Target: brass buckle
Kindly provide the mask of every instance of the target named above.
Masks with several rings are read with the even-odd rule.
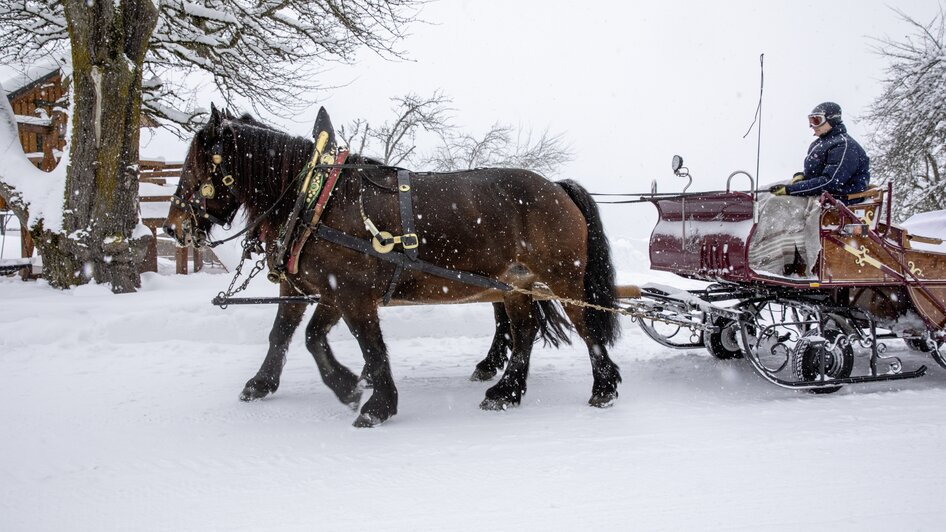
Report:
[[[386,231],[381,231],[371,239],[373,249],[378,253],[385,254],[393,250],[394,246],[398,241],[399,237],[395,237],[390,233]],[[382,241],[387,241],[392,240],[388,243],[382,243]]]
[[[229,187],[233,185],[235,180],[234,179],[231,175],[227,175],[223,177],[222,181],[224,185]]]
[[[410,233],[398,237],[399,240],[404,249],[416,249],[419,245],[419,240],[416,234]]]

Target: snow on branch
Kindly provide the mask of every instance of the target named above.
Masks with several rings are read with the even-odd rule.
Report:
[[[68,34],[66,20],[60,1],[22,0],[0,0],[0,58],[6,63],[29,63],[40,57],[65,49],[68,44]]]
[[[900,40],[876,39],[875,52],[889,60],[882,83],[883,92],[871,105],[865,117],[873,132],[871,140],[872,172],[884,181],[894,181],[897,191],[897,208],[899,217],[905,217],[913,213],[946,208],[946,83],[946,14],[942,9],[930,22],[921,22],[898,10],[894,10],[912,31]]]
[[[293,113],[309,107],[323,65],[328,62],[353,62],[357,50],[365,48],[387,57],[402,57],[394,45],[403,38],[406,25],[416,20],[418,0],[252,0],[163,0],[159,2],[159,20],[150,40],[143,67],[145,78],[180,79],[195,73],[205,73],[226,100],[246,100],[257,112],[261,108],[277,114]],[[68,27],[61,0],[0,0],[0,57],[7,63],[34,63],[38,57],[69,48]],[[177,132],[196,130],[194,118],[203,112],[191,108],[197,88],[178,85],[171,90],[152,90],[145,98],[144,113],[156,122]]]
[[[403,35],[403,27],[415,19],[414,0],[357,0],[341,3],[330,1],[282,0],[278,1],[166,0],[160,6],[161,16],[152,38],[145,66],[147,71],[155,72],[159,70],[202,71],[210,75],[225,100],[245,99],[256,109],[262,108],[274,113],[299,111],[311,104],[308,97],[318,85],[317,77],[324,62],[353,62],[356,50],[365,47],[378,53],[396,57],[401,54],[392,47]]]

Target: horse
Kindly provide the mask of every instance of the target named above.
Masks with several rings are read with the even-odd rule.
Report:
[[[477,363],[470,377],[470,381],[489,381],[505,367],[512,344],[509,320],[502,303],[493,303],[495,326],[494,335],[485,358]],[[545,346],[558,347],[562,344],[570,344],[569,332],[573,329],[560,310],[560,306],[552,300],[534,301],[533,313],[539,323],[539,337]],[[255,376],[248,380],[240,394],[240,400],[247,402],[262,399],[276,392],[280,384],[285,354],[269,353]],[[312,142],[302,138],[301,150],[291,148],[297,143],[289,143],[276,147],[272,160],[278,170],[271,178],[285,183],[285,177],[297,175],[303,168],[308,157],[306,150],[311,150]],[[214,225],[212,216],[192,221],[195,225],[195,244],[201,244],[207,241]],[[225,109],[222,114],[224,119],[238,121],[247,126],[255,126],[277,132],[270,127],[246,114],[238,118]],[[220,215],[229,223],[236,212],[235,203],[224,209],[227,213]],[[363,369],[360,378],[370,386],[370,378]],[[351,397],[352,403],[357,409],[360,392]],[[368,163],[381,166],[381,162],[368,158],[362,158]]]
[[[502,293],[502,307],[508,319],[512,353],[500,380],[487,390],[480,408],[499,411],[520,404],[526,389],[531,349],[540,329],[539,310],[528,289],[539,281],[564,300],[583,301],[583,305],[568,304],[562,309],[588,349],[593,378],[591,406],[608,407],[618,398],[619,369],[607,353],[619,334],[616,315],[606,309],[615,307],[614,271],[607,239],[594,200],[579,184],[568,180],[554,183],[530,171],[514,169],[481,169],[440,174],[414,174],[412,186],[419,260],[458,272],[470,272],[513,288]],[[210,225],[230,222],[243,205],[270,257],[295,202],[293,170],[303,166],[312,152],[313,142],[261,125],[253,119],[237,119],[212,109],[210,120],[192,139],[164,230],[181,245],[205,243]],[[321,238],[311,238],[300,251],[298,273],[286,273],[280,284],[280,295],[317,294],[322,298],[306,328],[306,345],[314,357],[324,382],[344,404],[360,401],[359,378],[335,359],[325,337],[343,319],[358,342],[373,389],[354,422],[355,427],[375,427],[397,413],[398,398],[377,313],[396,269],[392,263]],[[365,212],[380,228],[402,229],[396,189],[397,169],[352,154],[318,223],[367,243],[371,238],[363,217]],[[392,300],[422,304],[469,302],[486,299],[492,289],[407,268],[394,287]],[[306,304],[281,302],[269,337],[270,345],[259,376],[269,377],[280,373],[288,344],[304,313]],[[207,188],[229,193],[201,195]],[[251,378],[247,388],[267,384]],[[224,166],[232,171],[225,177],[219,168]]]

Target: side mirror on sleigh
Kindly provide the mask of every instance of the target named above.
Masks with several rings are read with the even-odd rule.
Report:
[[[687,168],[683,167],[683,160],[682,156],[678,155],[674,155],[672,159],[672,170],[674,174],[680,177],[688,177],[689,173]]]
[[[687,178],[688,182],[683,191],[684,195],[692,184],[693,179],[687,168],[683,166],[683,158],[679,155],[674,155],[671,164],[674,174],[679,177]]]

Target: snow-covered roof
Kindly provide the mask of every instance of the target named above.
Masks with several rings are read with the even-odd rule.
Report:
[[[60,64],[52,58],[48,60],[36,63],[26,67],[24,71],[9,79],[3,81],[2,84],[8,98],[12,98],[20,91],[56,73],[60,70]]]

